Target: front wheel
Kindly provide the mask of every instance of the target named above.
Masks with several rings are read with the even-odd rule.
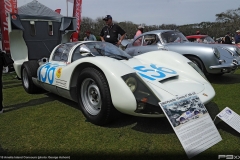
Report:
[[[94,68],[85,68],[80,74],[78,78],[77,94],[78,96],[78,103],[84,115],[87,119],[89,121],[94,124],[99,125],[103,125],[109,123],[113,118],[116,113],[116,110],[112,104],[110,92],[109,88],[108,83],[103,73],[98,70]]]

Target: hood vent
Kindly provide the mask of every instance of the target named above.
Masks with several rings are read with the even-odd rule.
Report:
[[[171,77],[158,81],[163,84],[170,81],[178,79],[178,75],[172,77]]]

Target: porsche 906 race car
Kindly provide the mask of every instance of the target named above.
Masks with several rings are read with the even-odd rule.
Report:
[[[156,51],[133,57],[130,56],[115,46],[105,42],[73,42],[58,45],[53,51],[49,59],[44,58],[39,62],[32,60],[24,62],[20,72],[24,89],[29,93],[34,93],[41,88],[77,102],[86,118],[91,122],[98,125],[102,125],[110,121],[117,110],[123,113],[137,116],[154,117],[160,117],[164,115],[158,103],[181,94],[191,92],[196,92],[204,104],[208,103],[215,95],[214,89],[194,63],[181,55],[173,52],[163,51]]]
[[[11,24],[15,23],[14,27],[10,27],[10,42],[12,57],[14,60],[14,66],[16,73],[21,80],[25,91],[31,94],[35,93],[42,89],[54,93],[78,103],[81,110],[85,117],[92,123],[98,125],[103,125],[111,121],[115,116],[119,112],[130,115],[146,117],[163,117],[164,114],[158,102],[167,100],[180,95],[195,92],[204,104],[208,103],[215,96],[215,92],[213,88],[201,71],[195,64],[183,56],[177,53],[169,51],[155,51],[133,57],[112,44],[105,42],[93,42],[89,41],[79,42],[60,43],[54,47],[53,46],[58,40],[57,37],[62,37],[57,34],[57,27],[52,27],[54,32],[44,32],[44,30],[48,31],[51,19],[44,17],[43,21],[38,17],[35,22],[33,17],[29,17],[30,23],[24,15],[21,23],[16,23],[16,16]],[[62,23],[60,30],[64,31],[70,27],[72,22],[65,19],[59,22]],[[42,31],[40,35],[36,32],[29,30],[18,30],[30,26],[37,31]],[[52,52],[48,52],[53,47]],[[70,22],[65,25],[64,22]],[[35,36],[31,36],[34,32]]]

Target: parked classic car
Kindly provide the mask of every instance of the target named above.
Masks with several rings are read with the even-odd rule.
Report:
[[[218,43],[213,40],[210,36],[206,35],[190,35],[185,37],[191,42],[205,43],[210,44],[220,44],[222,43]],[[234,45],[239,48],[240,48],[240,44],[235,44],[233,41],[233,45]]]
[[[109,122],[114,118],[116,113],[123,113],[136,116],[151,117],[163,117],[164,114],[159,105],[159,101],[164,101],[175,96],[195,91],[203,103],[206,104],[215,96],[215,92],[211,84],[207,81],[199,68],[191,61],[178,53],[160,50],[133,57],[112,44],[105,42],[90,41],[61,43],[53,47],[61,35],[69,32],[64,32],[65,29],[75,25],[69,25],[75,21],[63,19],[60,21],[52,20],[46,17],[32,17],[17,15],[9,25],[11,53],[14,60],[14,66],[17,76],[22,79],[22,84],[26,92],[32,94],[41,90],[45,90],[56,94],[71,100],[77,102],[85,117],[92,123],[98,125],[103,125]],[[63,32],[58,32],[57,25],[49,35],[49,25],[52,21],[60,23],[59,27]],[[36,29],[36,33],[24,28],[29,28]],[[30,36],[33,32],[36,36]],[[48,52],[53,46],[52,52]],[[70,23],[63,24],[66,21]],[[52,41],[48,40],[52,37]],[[16,23],[17,20],[21,22]],[[22,16],[24,20],[21,20]]]
[[[154,31],[146,32],[141,35],[128,44],[125,50],[129,55],[134,56],[142,54],[151,51],[162,50],[173,51],[182,54],[193,62],[203,71],[205,75],[212,74],[217,75],[221,75],[225,73],[233,73],[237,69],[240,64],[240,52],[238,48],[233,45],[227,45],[232,47],[231,49],[223,45],[213,44],[212,45],[201,43],[193,43],[189,42],[185,36],[181,32],[174,30],[156,30]]]
[[[211,44],[215,44],[216,43],[210,36],[206,35],[190,35],[185,37],[191,42],[204,43]],[[199,39],[201,41],[196,41]]]

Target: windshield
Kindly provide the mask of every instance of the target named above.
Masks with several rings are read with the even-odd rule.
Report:
[[[89,49],[92,53],[93,55],[98,56],[103,56],[114,57],[115,55],[115,58],[118,57],[118,59],[126,59],[124,58],[128,59],[132,57],[131,56],[127,54],[127,53],[116,46],[110,43],[106,42],[88,42],[90,43],[85,43],[85,44]]]
[[[203,38],[203,43],[210,43],[208,44],[212,43],[215,43],[215,41],[209,36]]]
[[[167,31],[169,32],[165,32],[161,34],[161,37],[163,41],[163,43],[179,43],[183,42],[188,41],[186,37],[180,32],[176,31]]]

